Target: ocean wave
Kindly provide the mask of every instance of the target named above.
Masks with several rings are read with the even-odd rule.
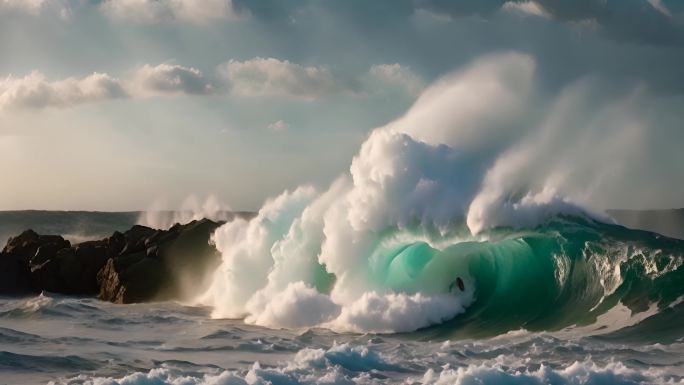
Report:
[[[41,317],[64,318],[78,318],[85,317],[92,318],[97,316],[103,314],[102,310],[97,306],[93,304],[94,299],[86,298],[69,297],[50,293],[43,292],[39,296],[15,299],[10,299],[0,302],[0,318],[32,318]]]
[[[464,384],[520,384],[531,385],[554,384],[562,385],[599,384],[631,385],[642,384],[679,384],[684,383],[681,379],[670,378],[658,369],[642,370],[631,369],[620,363],[611,363],[605,366],[599,366],[590,361],[576,362],[564,368],[555,369],[542,365],[536,370],[517,370],[498,365],[489,366],[485,365],[473,365],[455,369],[447,368],[438,373],[430,369],[421,379],[420,384],[431,385]]]
[[[684,383],[681,377],[669,375],[659,368],[636,370],[617,362],[612,362],[602,366],[590,360],[576,362],[564,367],[552,367],[542,364],[535,369],[510,367],[498,362],[490,364],[471,365],[455,368],[448,365],[438,370],[429,369],[422,375],[415,375],[402,379],[388,377],[382,373],[392,372],[392,367],[375,357],[360,356],[356,353],[347,352],[343,361],[329,359],[329,353],[310,350],[302,352],[291,362],[278,367],[264,367],[257,362],[245,371],[225,371],[215,370],[210,373],[200,374],[194,372],[188,373],[167,365],[145,372],[137,372],[118,378],[81,375],[64,380],[50,381],[51,385],[71,384],[90,385],[181,385],[300,384],[365,384],[408,383],[430,385],[465,384],[503,384],[536,385],[548,384],[569,385],[610,384],[636,385],[643,384],[665,384],[674,385]],[[333,346],[332,350],[342,348]]]
[[[58,356],[56,355],[37,355],[21,354],[4,351],[0,351],[0,369],[8,371],[13,370],[27,370],[41,372],[48,372],[52,370],[66,369],[71,370],[77,370],[82,371],[95,369],[101,366],[101,362],[99,362],[75,355]]]
[[[47,316],[39,321],[18,319],[8,321],[12,328],[0,329],[0,337],[5,336],[8,349],[0,358],[10,378],[31,379],[30,383],[114,385],[151,384],[315,384],[319,383],[344,384],[432,384],[451,383],[596,384],[601,382],[638,384],[681,383],[681,343],[671,340],[666,343],[644,343],[643,337],[630,344],[630,336],[615,334],[628,332],[633,337],[657,333],[658,326],[649,325],[655,332],[630,330],[648,325],[654,318],[679,310],[682,303],[666,306],[655,315],[613,332],[592,335],[574,326],[550,332],[535,332],[519,328],[490,338],[462,338],[453,332],[461,327],[447,323],[413,333],[385,335],[335,333],[326,329],[308,329],[304,331],[276,330],[243,324],[239,321],[208,320],[204,314],[195,314],[192,325],[179,321],[168,323],[132,323],[118,330],[96,329],[103,326],[96,320],[87,320],[90,326],[84,330],[71,321]],[[184,310],[174,303],[161,303],[128,307],[96,301],[97,306],[110,317],[140,316],[142,312],[181,318],[192,309]]]
[[[10,328],[0,327],[0,342],[9,344],[28,343],[36,343],[41,341],[43,338],[35,334],[21,332]]]
[[[360,381],[387,378],[379,372],[407,373],[402,367],[362,345],[335,344],[328,349],[320,349],[306,348],[301,350],[289,361],[275,367],[265,367],[256,361],[247,371],[226,371],[212,370],[208,373],[192,375],[172,363],[166,362],[160,367],[146,372],[137,372],[118,378],[91,377],[83,374],[72,378],[50,382],[51,384],[116,385],[142,385],[153,384],[158,385],[171,384],[175,385],[186,384],[268,384],[313,384],[328,383],[335,384],[356,383]]]
[[[591,334],[617,330],[599,317],[622,305],[629,310],[623,328],[654,315],[680,297],[684,243],[649,233],[627,230],[591,208],[587,186],[603,183],[602,163],[620,164],[619,157],[630,153],[632,142],[615,143],[635,100],[622,100],[586,106],[587,84],[580,82],[561,92],[542,113],[532,106],[535,72],[535,59],[518,52],[486,56],[430,85],[404,116],[371,131],[350,163],[350,168],[321,191],[311,186],[301,186],[266,201],[254,218],[237,218],[216,229],[212,239],[223,258],[208,291],[196,300],[213,307],[214,318],[245,318],[245,322],[272,328],[304,329],[321,326],[339,332],[399,333],[433,327],[441,337],[487,337],[522,328],[535,331],[596,325]],[[516,128],[512,122],[521,122],[521,117],[543,113],[544,117]],[[491,105],[506,106],[492,114]]]
[[[258,291],[247,303],[261,311],[247,315],[246,322],[276,328],[299,328],[324,327],[340,332],[362,332],[387,333],[416,330],[431,326],[424,334],[442,338],[489,337],[520,329],[534,331],[565,330],[580,335],[607,334],[637,325],[669,309],[677,309],[684,297],[684,289],[678,284],[684,277],[683,260],[684,242],[587,218],[560,215],[530,229],[497,228],[468,239],[457,226],[451,233],[428,228],[423,225],[388,229],[378,236],[364,263],[366,276],[373,284],[372,289],[347,302],[337,302],[332,292],[315,288],[336,285],[334,277],[322,277],[313,287],[301,281],[290,282],[262,307],[254,304],[264,299]],[[454,277],[461,278],[465,287],[462,292],[454,291]]]

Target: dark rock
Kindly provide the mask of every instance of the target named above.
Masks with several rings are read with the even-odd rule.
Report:
[[[58,260],[53,256],[52,258],[42,259],[42,262],[33,264],[30,265],[30,279],[32,288],[36,291],[45,291],[61,293],[65,293],[65,287],[64,282],[60,274],[60,266]]]
[[[167,294],[169,289],[172,284],[165,265],[159,259],[144,258],[132,265],[122,273],[121,277],[123,290],[120,291],[120,303],[144,302],[156,299],[160,300],[174,297]]]
[[[0,294],[17,294],[31,292],[47,291],[68,294],[85,294],[90,295],[99,293],[96,277],[97,273],[104,265],[109,257],[116,256],[125,245],[125,239],[122,233],[116,233],[109,238],[99,241],[85,242],[72,247],[68,241],[57,235],[39,235],[30,229],[17,236],[10,238],[2,253],[1,264],[3,268],[0,277]]]
[[[145,252],[131,254],[109,259],[97,275],[97,280],[100,287],[99,298],[118,303],[142,302],[152,300],[164,286],[164,282],[169,279],[164,265],[160,260],[147,257]]]
[[[49,250],[43,250],[44,253],[52,251],[55,252],[60,249],[70,247],[69,241],[64,240],[61,236],[53,235],[39,235],[32,230],[27,230],[17,236],[10,238],[2,252],[8,254],[13,254],[19,257],[27,263],[35,256],[38,249],[42,247]]]
[[[41,264],[55,257],[58,251],[63,249],[67,249],[71,246],[69,246],[68,241],[66,244],[62,243],[49,243],[40,245],[37,249],[32,257],[30,257],[29,262],[30,266],[37,264]]]
[[[119,274],[116,270],[114,260],[110,258],[102,269],[97,273],[97,281],[100,288],[99,297],[117,303],[123,303],[123,293],[120,293],[123,288],[122,282],[120,280]]]
[[[128,254],[135,253],[141,251],[145,249],[145,241],[159,231],[151,228],[139,225],[136,225],[124,233],[125,245],[122,250],[120,254]]]
[[[38,241],[39,235],[30,229],[23,232],[19,235],[15,237],[10,237],[7,243],[2,252],[5,254],[25,254],[29,253],[31,247]],[[35,252],[35,248],[31,251]]]
[[[119,255],[126,245],[126,240],[125,235],[117,231],[111,236],[106,240],[108,250],[114,254],[112,255]]]
[[[87,242],[68,248],[57,248],[50,244],[39,247],[35,255],[30,261],[29,265],[31,278],[31,285],[37,291],[44,290],[57,293],[89,295],[96,294],[99,290],[96,279],[97,272],[104,266],[108,257],[113,256],[113,252],[109,249],[106,241],[97,241]]]
[[[146,256],[149,258],[158,258],[159,256],[159,249],[157,245],[151,245],[153,246],[149,246],[146,251]]]
[[[26,294],[32,292],[32,288],[30,282],[30,273],[27,264],[15,254],[8,253],[0,252],[0,295],[17,295]]]
[[[220,256],[215,247],[209,243],[210,237],[219,224],[208,219],[204,219],[199,221],[194,221],[186,225],[179,230],[177,238],[172,242],[161,245],[164,249],[161,253],[164,262],[168,265],[171,272],[175,277],[181,277],[192,282],[198,282],[206,275],[208,271],[214,271],[220,262]]]
[[[70,242],[64,239],[62,236],[58,235],[39,235],[38,239],[38,243],[41,245],[45,245],[50,244],[60,245],[63,247],[68,247],[70,246]]]
[[[201,291],[204,281],[220,262],[218,252],[209,242],[209,238],[219,224],[209,220],[202,220],[183,225],[177,225],[165,231],[146,232],[149,236],[144,240],[145,250],[129,254],[127,247],[119,256],[109,259],[104,267],[98,274],[98,281],[100,288],[99,298],[119,303],[142,302],[154,300],[177,299],[194,292]],[[139,238],[130,249],[138,250]],[[139,233],[144,233],[143,229],[135,229]]]
[[[57,265],[53,259],[57,252],[63,249],[67,249],[72,245],[60,236],[54,235],[39,235],[31,230],[27,230],[17,236],[10,239],[0,255],[0,263],[2,267],[0,275],[0,294],[18,294],[41,290],[58,291],[62,290],[61,282],[56,274]]]
[[[28,230],[15,239],[15,238],[9,240],[7,249],[11,250],[10,252],[19,255],[23,259],[29,262],[40,253],[40,257],[44,259],[49,259],[49,256],[53,255],[59,250],[71,247],[70,242],[57,235],[37,235],[32,230]],[[13,245],[13,240],[21,241],[21,245]]]
[[[102,242],[98,244],[78,245],[74,248],[73,254],[65,254],[62,258],[61,262],[62,268],[60,272],[61,276],[65,279],[69,293],[76,294],[97,294],[99,290],[97,279],[97,274],[103,267],[106,263],[108,259],[116,254],[115,250],[109,248],[107,242]]]
[[[157,230],[137,225],[124,233],[116,232],[106,239],[81,243],[73,246],[59,235],[40,235],[30,230],[10,239],[0,255],[0,294],[13,294],[41,290],[74,295],[91,295],[98,294],[101,299],[119,303],[141,302],[155,300],[178,299],[201,291],[206,284],[206,279],[220,262],[219,254],[209,242],[210,236],[220,224],[209,220],[200,220],[183,225],[177,224],[168,230]]]

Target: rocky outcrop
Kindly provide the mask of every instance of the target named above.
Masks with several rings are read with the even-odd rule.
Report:
[[[27,255],[34,254],[37,249],[34,245],[39,236],[34,232],[29,230],[16,237],[10,238],[7,244],[0,254],[0,294],[22,294],[31,291],[30,280],[30,273]]]
[[[53,271],[56,267],[55,263],[57,252],[70,247],[70,243],[60,236],[50,235],[40,235],[31,230],[27,230],[15,237],[10,238],[7,244],[0,254],[0,259],[2,266],[0,277],[0,293],[13,294],[19,294],[31,291],[36,291],[38,287],[51,291],[63,292],[57,272]]]
[[[209,244],[209,237],[220,224],[209,220],[201,220],[182,225],[178,224],[167,230],[157,230],[137,225],[123,233],[117,232],[105,239],[72,245],[60,236],[50,235],[40,235],[30,230],[10,239],[0,255],[0,296],[45,291],[75,295],[98,295],[101,299],[119,303],[141,302],[154,300],[179,299],[185,295],[200,290],[204,280],[219,263],[219,256],[214,247]]]
[[[118,303],[142,302],[154,299],[160,300],[181,298],[189,293],[200,291],[203,281],[219,264],[219,255],[215,248],[209,244],[209,238],[218,224],[209,220],[204,220],[182,225],[176,225],[166,231],[147,232],[142,226],[137,226],[125,233],[127,243],[123,254],[108,260],[97,276],[100,288],[99,298]]]

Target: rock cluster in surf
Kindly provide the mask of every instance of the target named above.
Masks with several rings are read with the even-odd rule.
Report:
[[[210,235],[221,224],[204,218],[183,225],[177,224],[167,230],[156,230],[148,227],[137,225],[122,233],[117,231],[109,237],[101,240],[85,242],[73,245],[60,235],[41,235],[29,229],[15,237],[9,239],[6,246],[0,253],[0,295],[18,295],[44,291],[73,295],[98,295],[101,299],[119,303],[143,302],[153,300],[178,299],[195,290],[201,290],[203,280],[220,262],[220,255],[209,242]]]

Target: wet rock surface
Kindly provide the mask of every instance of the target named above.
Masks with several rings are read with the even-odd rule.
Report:
[[[17,236],[10,238],[0,254],[0,295],[19,295],[45,291],[73,295],[98,295],[101,299],[118,303],[143,302],[157,300],[180,299],[201,290],[204,281],[220,262],[219,252],[209,243],[210,236],[220,223],[204,219],[182,225],[177,224],[167,230],[159,230],[137,225],[124,232],[115,232],[109,238],[72,245],[60,235],[41,235],[31,230],[27,230]]]

